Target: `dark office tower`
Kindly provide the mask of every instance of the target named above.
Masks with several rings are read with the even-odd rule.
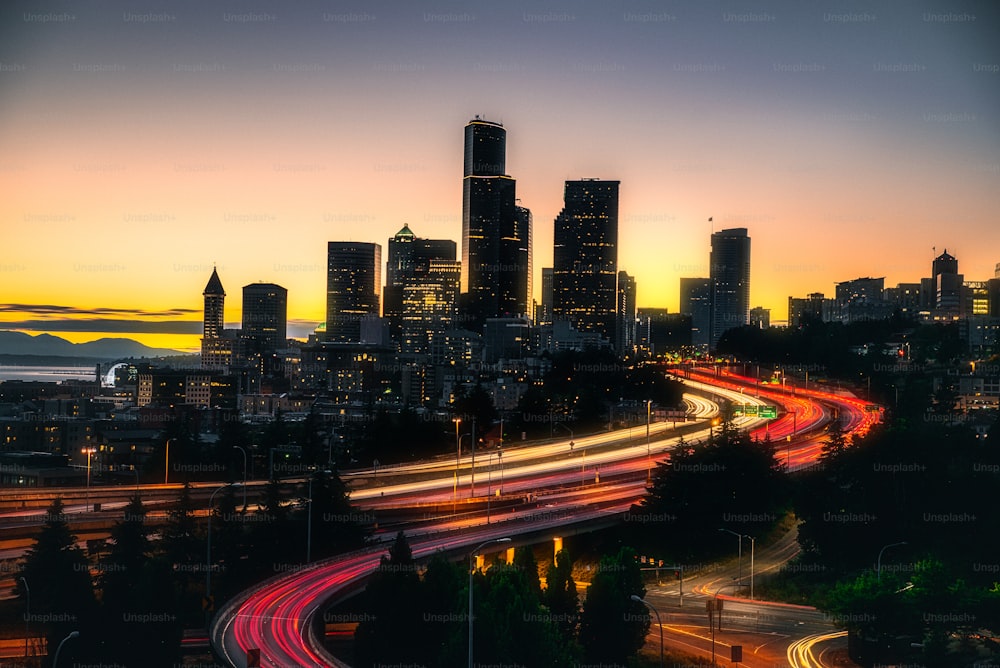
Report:
[[[285,346],[287,335],[287,289],[272,283],[254,283],[243,287],[242,337],[247,343],[251,351],[263,354],[272,354]]]
[[[357,242],[328,242],[328,259],[326,340],[337,342],[361,342],[361,321],[366,317],[379,317],[379,300],[381,253],[381,246],[373,243]]]
[[[552,323],[553,315],[552,307],[553,301],[553,268],[541,268],[541,299],[538,311],[535,316],[536,325],[547,325]]]
[[[225,292],[215,267],[203,293],[204,301],[204,314],[203,335],[204,339],[216,339],[221,338],[224,327],[224,310]]]
[[[711,279],[698,277],[681,277],[680,282],[680,313],[691,316],[691,336],[693,345],[706,347],[710,344],[711,324]]]
[[[517,316],[529,314],[531,305],[532,231],[532,215],[529,209],[516,205],[514,209],[514,226],[501,239],[500,270],[500,293],[499,314],[509,316]]]
[[[403,296],[406,286],[422,279],[428,272],[432,260],[455,262],[456,256],[456,245],[454,241],[419,238],[405,225],[396,235],[388,240],[388,256],[386,266],[386,280],[382,298],[383,316],[388,322],[391,337],[398,342],[402,334],[403,308]]]
[[[934,294],[934,304],[936,309],[953,311],[958,310],[961,304],[961,295],[964,278],[958,271],[958,259],[948,254],[946,248],[943,253],[934,259],[932,265],[932,275]]]
[[[621,354],[631,354],[634,350],[636,343],[636,308],[637,286],[635,278],[624,271],[618,272],[617,303],[618,349]]]
[[[506,131],[501,124],[484,120],[476,117],[465,126],[465,147],[463,189],[462,250],[462,299],[464,315],[469,329],[477,329],[489,318],[526,312],[527,264],[523,250],[530,241],[530,215],[519,214],[515,201],[515,180],[505,174],[505,147]]]
[[[713,233],[711,238],[710,275],[712,290],[711,330],[710,347],[714,350],[723,333],[729,329],[749,325],[750,299],[750,239],[745,228],[732,228]]]
[[[565,182],[564,207],[555,220],[553,264],[553,320],[568,320],[578,331],[598,333],[607,339],[612,346],[616,346],[616,299],[619,181],[603,181],[596,178]]]

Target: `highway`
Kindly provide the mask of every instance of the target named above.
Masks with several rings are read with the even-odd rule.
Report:
[[[481,515],[446,518],[422,525],[418,533],[410,532],[413,554],[418,560],[440,550],[453,555],[485,541],[503,537],[533,542],[597,522],[617,521],[644,494],[643,468],[648,467],[653,448],[633,428],[574,440],[572,451],[568,440],[508,451],[504,455],[504,495],[529,491],[545,500],[544,506],[495,514],[489,525]],[[385,548],[381,546],[276,577],[229,602],[217,615],[210,634],[213,646],[233,666],[244,667],[247,648],[261,648],[262,664],[282,667],[340,665],[326,653],[315,633],[315,617],[325,607],[362,589],[365,577],[376,567]],[[417,493],[422,500],[453,501],[458,491],[472,486],[471,453],[456,472],[454,464],[439,461],[394,469],[390,481],[384,472],[381,486],[353,490],[351,498],[363,507],[403,501]],[[737,428],[753,430],[756,437],[767,437],[774,428],[778,436],[818,429],[829,420],[828,411],[804,398],[780,396],[777,403],[802,413],[802,424],[794,417],[790,426],[770,425],[758,418],[742,417],[734,421]],[[747,397],[744,387],[712,387],[702,380],[683,379],[690,387],[739,403],[768,404],[767,398]],[[676,442],[663,422],[656,431],[658,456]],[[481,482],[484,471],[492,482],[493,469],[484,470],[481,455],[474,468]],[[692,440],[709,438],[710,426],[685,436]],[[589,489],[588,460],[596,475]],[[622,482],[602,490],[609,478]],[[558,494],[543,496],[541,490],[561,490]],[[414,475],[419,481],[393,480]],[[650,426],[650,444],[655,432]],[[828,625],[819,631],[831,631]]]

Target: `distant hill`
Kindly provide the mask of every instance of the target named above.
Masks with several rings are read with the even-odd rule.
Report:
[[[75,344],[59,337],[48,334],[41,334],[34,336],[20,332],[5,330],[0,330],[0,355],[26,355],[52,357],[66,357],[108,360],[123,358],[162,357],[177,356],[187,354],[172,349],[152,348],[131,339],[123,338],[104,338],[91,342]]]

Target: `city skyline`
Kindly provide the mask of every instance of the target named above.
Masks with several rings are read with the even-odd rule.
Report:
[[[0,206],[5,233],[0,326],[84,341],[117,334],[160,347],[197,350],[201,324],[201,294],[214,265],[227,286],[269,281],[288,288],[289,334],[300,338],[324,319],[327,241],[384,243],[406,224],[421,238],[461,240],[462,126],[476,115],[503,123],[509,132],[506,173],[517,178],[517,196],[533,216],[533,289],[540,295],[541,268],[551,266],[553,226],[565,181],[594,178],[621,181],[619,267],[636,280],[639,307],[679,308],[679,277],[708,275],[709,236],[720,229],[745,227],[755,240],[750,301],[782,321],[789,296],[834,292],[835,282],[884,275],[886,287],[923,278],[938,249],[949,248],[969,281],[991,279],[1000,256],[1000,228],[995,222],[1000,181],[999,60],[988,39],[998,8],[973,1],[945,11],[927,1],[903,8],[887,3],[826,8],[779,3],[748,12],[720,2],[695,6],[634,4],[618,10],[580,3],[548,7],[475,5],[460,12],[372,3],[361,10],[306,3],[291,9],[253,3],[230,7],[166,9],[152,3],[85,10],[65,2],[44,10],[23,2],[5,6],[0,65],[4,112],[0,127],[0,176],[9,195]],[[238,300],[231,298],[224,317],[229,327],[242,321]]]

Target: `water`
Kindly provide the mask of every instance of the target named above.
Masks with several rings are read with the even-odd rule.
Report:
[[[95,377],[95,366],[40,366],[0,365],[0,382],[10,380],[53,382],[57,383],[67,379],[93,381]]]

